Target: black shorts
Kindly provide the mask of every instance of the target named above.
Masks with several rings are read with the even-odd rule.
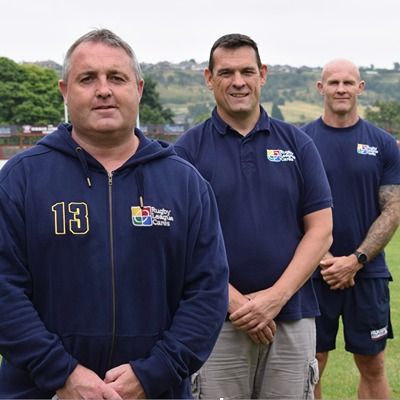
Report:
[[[345,345],[345,349],[353,354],[370,355],[375,355],[385,349],[387,338],[394,338],[390,318],[390,308],[389,279],[383,278],[365,278],[356,280],[355,287],[342,290],[331,290],[323,279],[313,279],[314,287],[318,298],[321,314],[316,320],[317,336],[317,352],[326,352],[336,348],[336,340],[339,324],[339,317],[342,317]]]

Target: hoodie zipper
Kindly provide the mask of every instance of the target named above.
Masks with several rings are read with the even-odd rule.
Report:
[[[109,209],[109,218],[110,234],[109,239],[110,239],[111,273],[112,297],[112,332],[111,345],[108,362],[109,366],[109,370],[112,366],[112,361],[114,350],[116,330],[116,306],[115,273],[114,248],[113,222],[113,213],[112,215],[113,205],[112,189],[113,181],[113,174],[111,171],[108,175],[108,187]]]

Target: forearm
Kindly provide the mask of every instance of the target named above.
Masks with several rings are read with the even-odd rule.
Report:
[[[358,250],[368,255],[368,260],[371,260],[377,256],[384,248],[389,242],[396,230],[399,224],[399,215],[392,213],[382,213],[375,221],[371,226],[365,238],[358,248]]]
[[[252,333],[262,329],[279,314],[282,309],[289,300],[302,286],[310,277],[318,265],[322,257],[328,250],[331,244],[332,240],[331,232],[332,228],[332,216],[331,209],[324,209],[308,215],[304,217],[304,235],[297,247],[291,261],[281,276],[272,287],[267,288],[254,293],[250,293],[245,296],[251,299],[245,304],[241,308],[231,315],[231,320],[235,321],[235,325]]]
[[[283,305],[298,291],[311,276],[319,264],[321,260],[327,253],[332,243],[332,222],[330,209],[325,209],[313,214],[311,221],[305,217],[305,233],[302,239],[299,243],[292,259],[284,272],[274,285],[273,289],[282,297]]]
[[[382,186],[379,193],[379,199],[382,212],[370,227],[365,238],[358,248],[358,250],[368,255],[368,260],[372,259],[383,250],[390,240],[398,227],[400,222],[400,185],[391,185],[389,186]]]

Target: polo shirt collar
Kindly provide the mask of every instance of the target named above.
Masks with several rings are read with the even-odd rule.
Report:
[[[264,108],[260,104],[260,115],[259,119],[253,129],[248,135],[258,133],[256,132],[270,133],[270,124],[271,126],[270,118]],[[211,118],[214,126],[217,132],[222,135],[225,135],[231,132],[237,132],[227,124],[219,115],[217,111],[217,107],[214,107]]]

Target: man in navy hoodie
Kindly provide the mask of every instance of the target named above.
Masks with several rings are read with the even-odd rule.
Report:
[[[3,358],[0,370],[0,398],[50,398],[55,395],[61,398],[191,398],[190,375],[200,368],[211,352],[227,311],[227,263],[215,199],[209,185],[190,164],[179,158],[169,146],[147,139],[135,126],[143,85],[139,65],[130,46],[109,30],[93,30],[77,40],[67,52],[60,87],[73,125],[64,124],[34,147],[16,156],[3,167],[0,177],[0,350]]]

